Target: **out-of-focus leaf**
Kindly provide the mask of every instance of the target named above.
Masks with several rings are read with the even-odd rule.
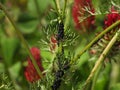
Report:
[[[18,23],[18,25],[20,29],[23,34],[30,34],[34,32],[35,31],[38,24],[38,21],[37,20],[33,20],[31,21],[20,23]]]
[[[12,77],[17,78],[19,74],[21,67],[21,62],[18,62],[14,64],[10,69],[10,70]]]
[[[0,0],[1,3],[5,3],[7,1],[5,0]]]
[[[0,63],[0,73],[4,72],[4,68],[5,68],[3,63]]]
[[[40,7],[41,12],[45,12],[44,11],[47,7],[48,5],[52,3],[52,1],[50,0],[37,0]]]
[[[78,67],[79,67],[85,63],[89,58],[88,52],[84,53],[84,54],[79,57],[81,58],[77,61]],[[86,40],[84,38],[81,42],[80,40],[80,44],[79,47],[76,49],[77,55],[80,51],[81,53],[81,51],[84,47],[86,44]]]
[[[5,17],[4,13],[0,10],[0,22],[2,23]]]
[[[1,47],[2,51],[3,57],[6,64],[9,66],[11,65],[13,61],[13,57],[15,53],[15,51],[17,47],[19,42],[18,39],[14,38],[12,38],[2,37],[1,41],[1,45],[2,49]]]
[[[21,13],[18,18],[18,25],[20,29],[23,34],[29,34],[33,33],[36,29],[37,26],[39,22],[36,17],[26,12],[22,13]]]
[[[96,90],[104,90],[109,87],[107,86],[109,79],[109,75],[111,68],[110,64],[107,64],[105,68],[103,68],[105,69],[100,71],[102,71],[99,76],[96,82],[95,89]]]
[[[18,18],[18,23],[23,23],[28,22],[33,20],[37,20],[37,18],[26,12],[22,13],[21,13]]]
[[[114,85],[109,89],[112,90],[120,90],[120,83],[118,83]]]
[[[96,83],[95,90],[104,90],[106,84],[107,78],[105,77],[101,77],[103,78],[99,78]]]
[[[40,14],[44,13],[45,10],[49,4],[53,3],[53,1],[49,0],[37,0],[39,6]],[[32,14],[36,14],[37,17],[37,12],[35,4],[33,0],[29,0],[28,6],[28,10],[32,12],[34,13]]]

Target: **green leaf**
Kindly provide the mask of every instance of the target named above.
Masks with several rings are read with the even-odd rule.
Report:
[[[4,67],[5,68],[3,63],[0,63],[0,73],[4,72],[5,71]]]
[[[110,90],[120,90],[120,83],[116,83],[118,84],[113,85]]]
[[[38,21],[37,20],[33,20],[31,21],[20,23],[18,23],[18,26],[23,34],[29,34],[33,33],[36,29],[38,24]]]
[[[51,5],[53,3],[52,0],[37,0],[39,7],[40,14],[44,13],[46,8],[49,6],[47,5]],[[28,10],[32,12],[33,14],[37,14],[36,6],[35,5],[34,0],[29,0],[28,6]]]
[[[4,20],[5,16],[2,10],[0,10],[0,22],[2,23]]]
[[[96,90],[106,90],[104,89],[108,88],[109,74],[111,69],[111,65],[109,64],[107,64],[105,68],[102,70],[101,69],[101,73],[100,73],[98,78],[96,82],[95,89]]]
[[[37,20],[37,18],[36,17],[32,15],[27,12],[24,12],[20,14],[17,21],[20,23],[28,22],[33,20]]]
[[[10,68],[11,75],[14,79],[18,77],[19,75],[20,69],[21,71],[21,62],[18,62],[16,63],[11,67]]]
[[[101,77],[103,78],[98,79],[95,86],[95,90],[104,90],[107,80],[107,78],[105,77]]]
[[[22,12],[19,16],[18,21],[17,25],[18,23],[18,26],[23,34],[29,34],[33,33],[36,29],[38,24],[39,24],[39,20],[37,20],[37,18],[33,15],[29,14],[25,12],[23,14]]]
[[[0,1],[3,5],[6,1],[7,0],[0,0]]]
[[[14,38],[12,38],[2,37],[1,42],[1,47],[4,60],[8,67],[9,66],[11,65],[13,61],[13,57],[15,53],[15,51],[18,45],[18,39]]]

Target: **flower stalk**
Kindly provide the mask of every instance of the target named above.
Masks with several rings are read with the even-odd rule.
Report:
[[[104,60],[104,59],[114,44],[118,38],[118,37],[120,33],[120,28],[116,33],[108,44],[107,46],[102,53],[98,59],[90,74],[87,79],[83,88],[83,90],[85,90],[85,88],[90,82],[93,77],[98,69],[101,69],[98,67],[100,67]]]
[[[58,15],[60,14],[60,10],[59,1],[57,0],[52,0],[54,1],[56,10]]]
[[[74,60],[71,60],[70,64],[72,64],[76,62],[80,57],[83,53],[84,55],[84,51],[85,53],[95,42],[105,34],[111,30],[113,29],[120,24],[120,20],[117,21],[113,24],[107,28],[97,36],[85,47],[81,52],[80,50],[80,53],[76,55],[73,59]]]

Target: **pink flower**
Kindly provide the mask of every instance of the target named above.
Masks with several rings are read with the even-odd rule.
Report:
[[[94,12],[94,7],[93,9],[91,0],[74,0],[74,4],[72,8],[72,12],[73,20],[74,20],[76,29],[88,29],[92,26],[94,26],[94,22],[95,22],[94,18],[96,17],[92,16],[91,16],[85,19],[83,20],[85,21],[80,22],[80,18],[79,20],[80,17],[85,17],[86,14],[90,14],[86,11],[82,9],[86,7],[92,8],[90,10],[93,14]]]
[[[28,81],[32,83],[40,79],[40,77],[37,72],[29,56],[27,59],[28,64],[25,68],[24,74],[27,80]],[[31,50],[30,50],[37,63],[40,70],[43,71],[44,69],[43,68],[41,59],[40,54],[40,50],[38,48],[34,47],[32,47]]]

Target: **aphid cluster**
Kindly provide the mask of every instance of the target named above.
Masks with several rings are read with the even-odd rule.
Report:
[[[55,79],[52,86],[52,90],[57,90],[59,87],[61,83],[63,75],[64,75],[64,71],[62,70],[58,70],[55,74]]]
[[[64,24],[62,22],[58,24],[58,32],[57,39],[58,49],[59,47],[62,48],[61,53],[60,51],[57,55],[57,64],[59,69],[55,72],[55,77],[52,87],[51,85],[52,89],[53,90],[57,90],[60,86],[62,81],[63,75],[64,77],[65,69],[66,71],[69,67],[69,63],[67,59],[65,58],[64,54],[64,50],[63,46],[61,47],[58,45],[63,41],[64,37]]]
[[[66,61],[63,66],[63,67],[60,68],[55,74],[55,79],[52,86],[52,90],[56,90],[60,87],[62,80],[63,75],[64,77],[65,70],[69,69],[70,65],[69,67],[69,63],[70,62]]]
[[[62,41],[64,37],[64,24],[62,22],[58,24],[58,34],[57,36],[58,46],[61,40]]]

